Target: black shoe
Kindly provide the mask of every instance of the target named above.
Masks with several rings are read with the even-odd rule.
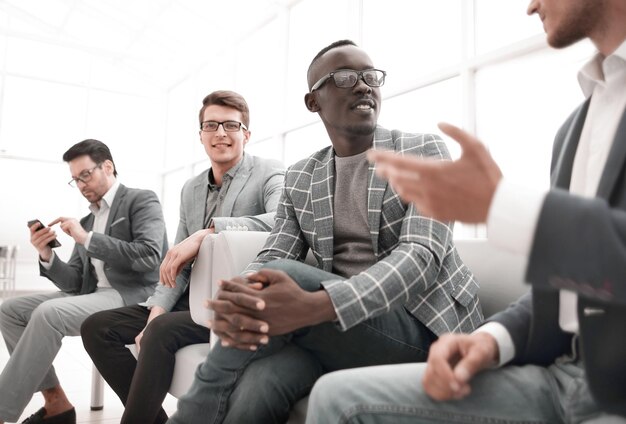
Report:
[[[76,415],[75,408],[72,408],[69,410],[59,414],[45,418],[44,417],[46,413],[46,409],[42,407],[42,408],[22,422],[22,424],[76,424]]]

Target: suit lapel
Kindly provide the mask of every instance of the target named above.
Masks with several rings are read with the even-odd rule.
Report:
[[[251,175],[253,166],[251,157],[244,154],[241,165],[230,184],[228,191],[223,201],[220,212],[221,216],[232,216],[232,212],[235,200],[247,182]]]
[[[587,113],[589,104],[589,98],[578,110],[575,114],[571,124],[564,137],[563,145],[560,150],[553,172],[552,185],[556,187],[568,190],[570,184],[574,160]]]
[[[320,254],[322,258],[328,259],[333,257],[333,215],[334,183],[335,164],[334,159],[334,150],[330,147],[327,154],[315,167],[313,171],[311,187],[311,200],[314,220],[313,224],[314,244],[314,249]]]
[[[200,174],[199,178],[196,179],[193,189],[193,194],[192,205],[186,205],[186,209],[190,211],[190,222],[188,222],[189,233],[191,234],[196,231],[204,228],[204,220],[206,212],[206,202],[208,191],[208,176],[210,168]]]
[[[624,163],[626,159],[626,110],[622,113],[622,117],[617,129],[616,133],[610,152],[609,152],[606,164],[598,186],[597,197],[609,199],[612,191],[616,184],[618,178],[624,167]]]
[[[375,255],[378,255],[378,244],[382,207],[386,189],[387,189],[387,182],[379,177],[375,173],[375,164],[370,164],[368,172],[368,221],[373,250]],[[373,148],[379,150],[394,150],[394,145],[390,131],[381,127],[377,127],[374,138]]]
[[[117,214],[119,210],[122,201],[127,193],[127,189],[124,185],[120,184],[113,200],[110,210],[105,229],[105,234],[110,235],[111,223],[117,219]],[[93,228],[93,215],[92,213],[91,225]]]

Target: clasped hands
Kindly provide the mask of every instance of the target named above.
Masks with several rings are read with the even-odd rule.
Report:
[[[286,334],[311,324],[307,311],[310,304],[307,300],[312,294],[301,289],[285,272],[269,269],[262,269],[245,277],[238,276],[231,279],[218,281],[219,289],[214,298],[206,301],[205,306],[214,312],[213,319],[209,321],[208,325],[220,339],[222,346],[232,347],[245,350],[256,350],[261,345],[268,344],[270,336]]]

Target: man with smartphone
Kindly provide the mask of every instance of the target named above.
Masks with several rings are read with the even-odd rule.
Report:
[[[35,391],[41,391],[45,401],[44,407],[26,419],[25,423],[67,424],[76,422],[75,410],[61,387],[52,365],[64,336],[78,336],[83,319],[96,312],[139,302],[152,293],[159,278],[159,265],[167,250],[167,238],[161,205],[155,193],[148,190],[128,188],[116,181],[117,172],[109,148],[98,140],[88,139],[73,145],[62,157],[68,163],[72,177],[69,184],[77,187],[90,204],[91,213],[80,220],[68,217],[60,217],[52,221],[47,227],[37,220],[29,222],[31,244],[38,250],[41,275],[51,280],[60,291],[18,297],[5,300],[0,306],[0,330],[11,356],[0,375],[0,423],[17,421]],[[76,242],[69,261],[64,262],[52,251],[57,236],[51,227],[56,224]]]

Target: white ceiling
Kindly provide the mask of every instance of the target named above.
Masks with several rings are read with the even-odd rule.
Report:
[[[131,71],[140,77],[164,89],[168,89],[206,63],[224,48],[233,45],[300,0],[0,0],[0,34],[12,39],[20,39],[77,50]]]

